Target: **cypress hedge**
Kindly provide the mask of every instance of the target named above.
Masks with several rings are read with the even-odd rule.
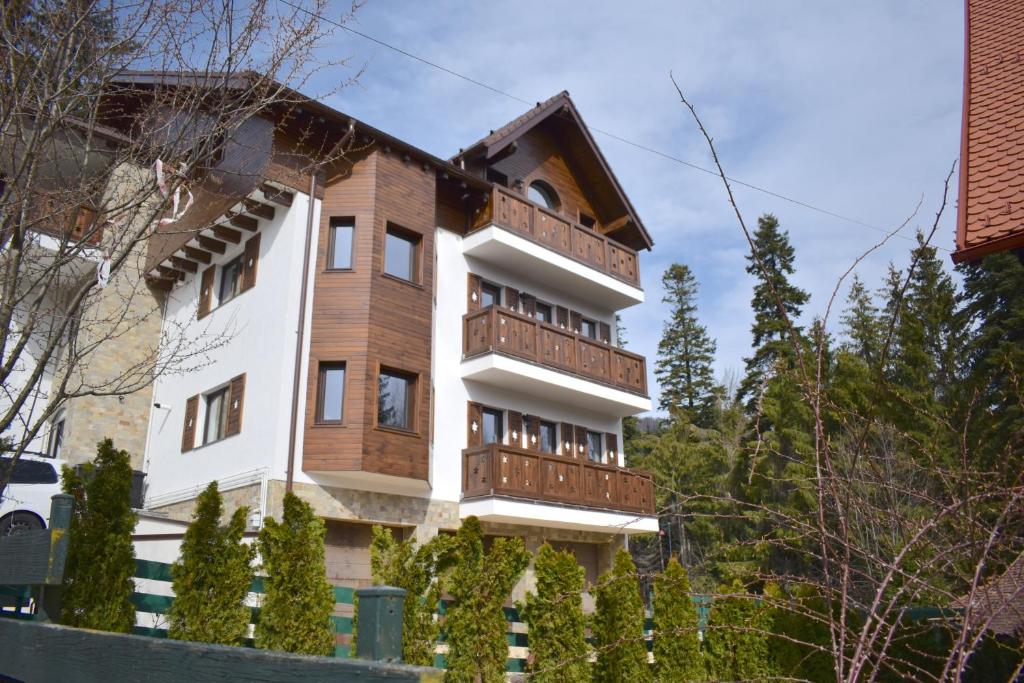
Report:
[[[705,672],[698,635],[698,613],[692,597],[688,574],[674,556],[669,562],[664,572],[654,577],[654,595],[653,599],[655,679],[661,683],[704,680]]]
[[[623,681],[642,683],[653,680],[644,637],[644,604],[640,593],[636,567],[628,551],[621,549],[615,555],[612,569],[600,577],[596,591],[596,612],[594,616],[593,633],[597,655],[593,680],[597,683],[619,683]]]
[[[747,593],[739,579],[734,579],[732,583],[721,587],[722,596],[716,597],[711,608],[704,644],[709,674],[713,680],[757,680],[775,676],[775,665],[769,649],[771,622],[769,611],[756,596]]]

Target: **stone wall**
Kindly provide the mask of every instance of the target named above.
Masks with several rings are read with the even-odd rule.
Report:
[[[238,508],[246,506],[253,510],[260,504],[260,484],[256,483],[242,487],[221,491],[223,506],[222,523],[227,522]],[[196,497],[187,500],[172,504],[159,507],[149,508],[151,511],[166,514],[170,520],[191,521],[196,505]]]

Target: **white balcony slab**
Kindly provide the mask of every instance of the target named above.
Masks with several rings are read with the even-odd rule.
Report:
[[[558,505],[536,501],[498,497],[487,497],[460,502],[460,518],[475,516],[482,521],[608,533],[649,533],[658,531],[658,517],[635,513],[573,507]]]

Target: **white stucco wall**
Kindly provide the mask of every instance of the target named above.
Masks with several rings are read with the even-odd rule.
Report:
[[[227,341],[206,354],[202,366],[190,372],[164,375],[155,382],[153,401],[161,407],[152,409],[147,457],[147,497],[165,494],[259,468],[267,468],[270,478],[284,479],[286,467],[302,266],[309,196],[296,192],[291,208],[278,207],[273,221],[261,221],[260,254],[255,287],[216,309],[203,319],[196,321],[201,269],[174,288],[167,298],[163,327],[163,335],[184,335],[202,347],[223,335]],[[215,389],[239,374],[246,373],[241,433],[184,453],[180,452],[186,399]],[[222,264],[242,253],[247,232],[239,245],[232,245],[211,263]],[[201,444],[205,405],[201,398],[196,431],[197,443]],[[314,226],[319,224],[320,200],[314,204]],[[305,385],[300,386],[300,402],[305,396]],[[301,448],[295,461],[301,463]],[[219,287],[219,271],[214,285]]]

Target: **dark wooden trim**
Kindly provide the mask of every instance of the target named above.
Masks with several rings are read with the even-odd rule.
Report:
[[[253,199],[245,198],[242,203],[244,208],[244,212],[261,219],[272,220],[275,216],[275,210],[273,206],[264,203]]]
[[[169,259],[174,267],[192,273],[196,273],[198,270],[198,264],[193,261],[176,256],[173,256]]]
[[[244,394],[246,379],[246,374],[244,373],[230,380],[228,395],[227,393],[228,407],[227,416],[224,434],[225,437],[240,434],[242,427],[242,421],[244,405]]]
[[[259,188],[267,200],[284,207],[291,207],[294,199],[294,194],[266,183],[261,183]]]
[[[317,360],[317,376],[316,399],[314,418],[314,425],[327,426],[343,425],[346,413],[345,404],[349,375],[346,361],[321,361]],[[341,368],[343,372],[341,417],[336,420],[326,420],[323,416],[325,393],[326,386],[324,381],[324,377],[327,371]]]
[[[250,232],[256,232],[260,226],[256,219],[237,212],[228,212],[227,216],[229,223],[234,226]]]
[[[183,250],[188,258],[203,264],[209,264],[212,259],[210,253],[191,246],[184,246]]]
[[[260,242],[261,234],[257,233],[246,241],[244,248],[240,292],[244,292],[251,289],[256,285],[260,251]]]
[[[238,244],[241,242],[242,234],[237,230],[222,225],[218,225],[213,228],[215,236],[220,239],[234,244]]]
[[[225,242],[203,235],[198,235],[196,239],[200,247],[208,251],[220,254],[224,254],[226,250],[227,245]]]
[[[200,319],[209,314],[212,309],[212,300],[214,284],[217,266],[210,266],[203,271],[201,278],[197,317]]]
[[[195,395],[186,400],[183,424],[183,430],[181,452],[187,452],[195,448],[199,396]]]

